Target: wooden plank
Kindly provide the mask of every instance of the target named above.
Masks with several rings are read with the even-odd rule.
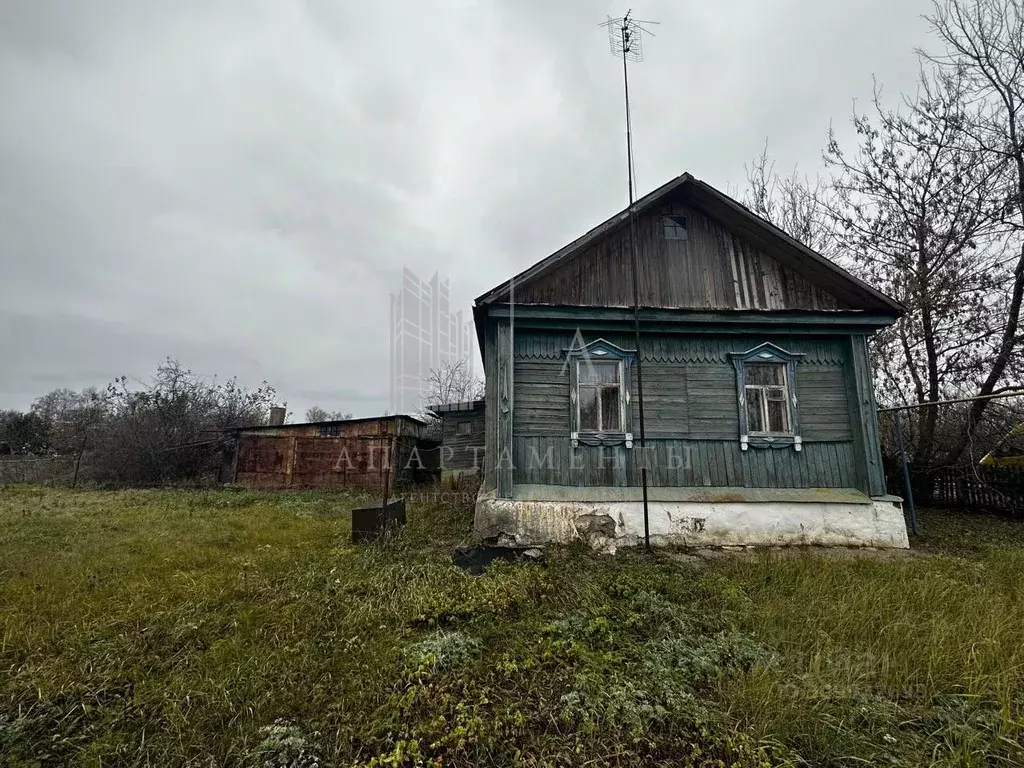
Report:
[[[726,445],[722,442],[708,443],[708,454],[713,467],[712,477],[714,486],[727,486],[731,485],[731,473],[726,454]]]
[[[784,488],[790,488],[795,487],[794,474],[794,466],[797,454],[791,447],[783,450],[772,451],[774,457],[775,487]]]
[[[773,483],[771,475],[771,456],[772,449],[753,450],[758,459],[759,487],[772,487]]]
[[[807,475],[807,487],[828,487],[827,477],[825,473],[825,463],[822,461],[820,444],[811,443],[803,447],[803,452],[806,456],[808,477]]]
[[[740,455],[741,451],[736,440],[724,442],[723,444],[729,463],[730,469],[729,486],[742,487],[744,484],[744,476],[742,459]]]
[[[748,449],[744,454],[746,465],[746,472],[748,487],[763,487],[763,473],[759,455],[761,451],[754,449]]]
[[[843,487],[844,483],[843,478],[842,463],[839,452],[837,443],[824,443],[827,449],[832,487]]]
[[[700,486],[713,486],[710,462],[710,444],[703,441],[694,441],[693,446],[696,450],[691,449],[691,454],[693,458],[694,470],[695,475],[699,478]]]
[[[858,465],[865,468],[858,475],[866,480],[866,489],[870,496],[882,496],[886,492],[877,417],[877,407],[875,401],[866,337],[861,334],[855,334],[850,337],[850,348],[853,391],[852,390],[855,419],[855,439],[860,444]]]
[[[820,443],[822,459],[824,464],[827,487],[835,488],[841,486],[841,476],[838,469],[838,461],[834,444],[830,443]]]
[[[847,459],[847,454],[843,447],[843,443],[828,443],[830,450],[834,476],[835,487],[849,487],[850,483],[849,476],[851,468]]]

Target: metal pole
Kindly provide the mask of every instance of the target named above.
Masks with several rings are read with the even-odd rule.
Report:
[[[628,52],[628,21],[624,21],[622,29],[624,53],[623,64],[626,122],[628,189],[629,204],[628,213],[631,270],[633,297],[634,343],[636,351],[637,390],[639,425],[639,443],[641,451],[641,477],[643,508],[645,549],[650,550],[649,502],[648,498],[647,457],[645,447],[645,430],[639,311],[638,271],[636,253],[633,173],[633,162],[628,84],[628,70],[626,52]]]
[[[903,438],[903,432],[901,414],[900,410],[893,411],[897,437],[898,451],[899,451],[904,482],[905,503],[907,504],[910,518],[912,535],[918,535],[918,524],[910,477]]]
[[[87,434],[87,429],[83,434],[82,440],[76,461],[71,489],[76,489],[79,473],[81,460],[86,446]]]
[[[514,435],[514,397],[515,379],[514,375],[515,359],[515,346],[514,293],[515,275],[509,280],[509,360],[507,368],[508,372],[508,410],[510,414],[509,421],[509,437],[510,441],[508,445],[511,469],[511,484],[507,491],[512,492],[515,482],[516,470],[513,457]],[[499,462],[501,455],[501,448],[498,452]]]

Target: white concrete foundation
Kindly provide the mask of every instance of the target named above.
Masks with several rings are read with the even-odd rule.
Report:
[[[745,489],[651,489],[674,491],[678,493],[653,493],[648,505],[651,544],[661,546],[858,546],[906,548],[910,547],[899,497],[870,498],[856,491],[798,490],[762,493]],[[586,500],[521,498],[539,495],[525,492],[515,499],[497,499],[493,491],[481,492],[476,504],[475,529],[480,538],[508,546],[529,546],[585,540],[596,550],[613,552],[617,547],[641,545],[644,540],[643,501],[624,498],[609,488],[611,500],[598,500],[592,488]]]

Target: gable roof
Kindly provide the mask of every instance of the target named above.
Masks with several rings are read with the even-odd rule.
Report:
[[[902,305],[793,238],[771,223],[755,214],[742,204],[688,173],[683,173],[634,202],[634,215],[639,216],[675,193],[684,194],[690,203],[781,263],[799,271],[811,282],[820,286],[859,309],[898,316],[904,312]],[[614,215],[585,234],[512,278],[516,285],[524,285],[545,275],[562,263],[627,221],[629,212],[628,208]],[[475,299],[477,307],[508,302],[510,281],[505,281]]]

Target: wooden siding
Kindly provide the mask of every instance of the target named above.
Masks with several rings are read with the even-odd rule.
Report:
[[[636,220],[639,304],[646,307],[724,310],[832,310],[857,308],[833,296],[825,287],[811,283],[801,273],[784,265],[752,246],[697,209],[678,203],[668,203]],[[515,288],[516,303],[616,307],[632,307],[632,290],[627,227],[623,224],[542,275]],[[689,216],[688,240],[665,240],[662,219],[668,214]]]
[[[851,403],[848,390],[850,345],[847,339],[764,336],[703,337],[669,336],[644,337],[641,346],[645,391],[645,421],[651,461],[649,473],[651,485],[782,487],[863,487],[855,451]],[[516,337],[512,425],[514,482],[566,485],[638,485],[640,450],[616,446],[570,446],[570,376],[563,350],[595,340],[565,332],[518,331]],[[769,340],[792,352],[803,353],[796,366],[796,390],[804,447],[800,453],[789,447],[740,451],[735,371],[729,355],[750,349]],[[603,338],[627,350],[634,347],[631,334],[603,334]],[[635,441],[638,437],[638,402],[634,375],[630,382]]]
[[[242,434],[238,440],[235,482],[242,485],[264,488],[324,488],[345,487],[382,489],[387,469],[389,485],[394,488],[397,483],[427,480],[438,466],[438,444],[409,437],[395,437],[393,445],[391,439],[366,439],[362,437],[321,437],[264,435]]]
[[[484,465],[485,415],[483,406],[472,410],[451,412],[443,414],[443,427],[442,470],[452,470],[479,469]],[[460,434],[459,427],[468,423],[468,433]]]
[[[790,447],[782,449],[753,449],[741,451],[737,440],[695,440],[654,438],[648,440],[649,461],[648,482],[652,486],[690,487],[804,488],[856,488],[858,481],[852,441],[805,443],[802,451],[796,452]],[[516,483],[576,486],[639,486],[638,451],[606,446],[573,448],[568,437],[544,436],[515,436]]]

